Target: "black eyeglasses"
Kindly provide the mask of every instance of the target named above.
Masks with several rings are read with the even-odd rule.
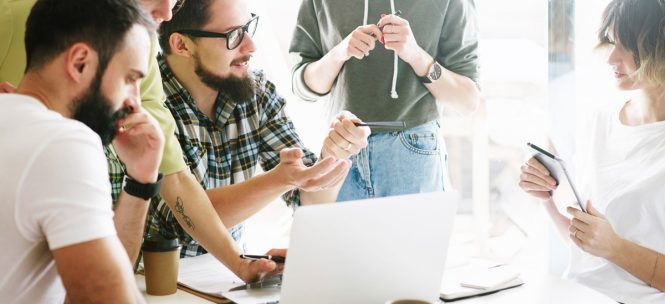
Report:
[[[249,37],[253,37],[258,25],[258,16],[252,13],[251,18],[245,25],[234,28],[227,32],[223,33],[212,32],[199,30],[187,29],[174,31],[174,32],[195,37],[202,38],[226,38],[226,46],[228,50],[232,50],[238,47],[241,43],[244,37],[245,32],[251,36]]]

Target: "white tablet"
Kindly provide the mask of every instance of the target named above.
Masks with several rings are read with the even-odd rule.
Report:
[[[581,199],[568,171],[565,166],[564,161],[553,154],[531,143],[526,143],[532,152],[532,156],[545,166],[550,171],[550,175],[556,180],[559,186],[562,182],[568,184],[571,189],[577,203],[582,211],[587,212],[586,209],[585,202]]]

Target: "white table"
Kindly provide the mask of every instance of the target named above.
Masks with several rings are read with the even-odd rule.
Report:
[[[142,293],[145,298],[147,303],[162,304],[171,304],[194,303],[204,303],[209,304],[213,302],[207,300],[189,293],[185,291],[178,289],[175,294],[164,296],[155,296],[146,294],[145,276],[140,274],[135,274],[136,283],[139,289]]]
[[[494,294],[452,302],[460,304],[479,304],[512,303],[564,304],[585,304],[589,303],[598,304],[617,304],[617,302],[606,296],[594,290],[569,280],[566,280],[556,276],[546,274],[530,273],[523,273],[524,285],[511,289],[498,292]]]
[[[482,304],[515,303],[562,304],[586,304],[590,303],[597,304],[616,304],[617,302],[600,293],[579,284],[552,275],[532,273],[524,273],[523,277],[525,284],[519,287],[489,295],[452,302],[459,304]],[[153,296],[145,294],[145,277],[142,275],[135,275],[136,281],[139,288],[145,297],[147,303],[159,304],[194,303],[214,303],[179,289],[175,294],[166,296]]]

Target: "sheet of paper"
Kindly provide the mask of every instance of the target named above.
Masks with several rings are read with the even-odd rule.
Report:
[[[483,269],[470,270],[461,278],[460,285],[465,287],[483,289],[490,289],[500,285],[502,285],[519,277],[521,273],[516,269],[508,265],[501,266]]]
[[[249,289],[236,291],[226,292],[221,294],[226,298],[232,301],[237,304],[267,304],[278,303],[280,292],[280,288],[259,288],[255,289]]]
[[[180,259],[178,279],[178,283],[188,287],[192,289],[212,295],[222,297],[222,293],[227,291],[231,288],[238,286],[243,285],[243,281],[210,254],[206,254],[195,257]]]

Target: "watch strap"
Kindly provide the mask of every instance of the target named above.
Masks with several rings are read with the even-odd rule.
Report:
[[[418,76],[417,77],[420,81],[421,82],[427,84],[432,83],[432,82],[429,77],[425,76],[424,77]],[[429,74],[430,73],[426,74],[429,75]]]
[[[131,178],[130,176],[126,175],[123,190],[128,194],[146,200],[148,200],[160,193],[163,179],[163,175],[159,172],[156,183],[148,183],[146,184],[140,183]]]
[[[437,64],[436,59],[434,59],[430,64],[425,75],[426,76],[417,76],[419,80],[423,83],[428,84],[433,82],[431,78],[429,76],[435,64]]]

